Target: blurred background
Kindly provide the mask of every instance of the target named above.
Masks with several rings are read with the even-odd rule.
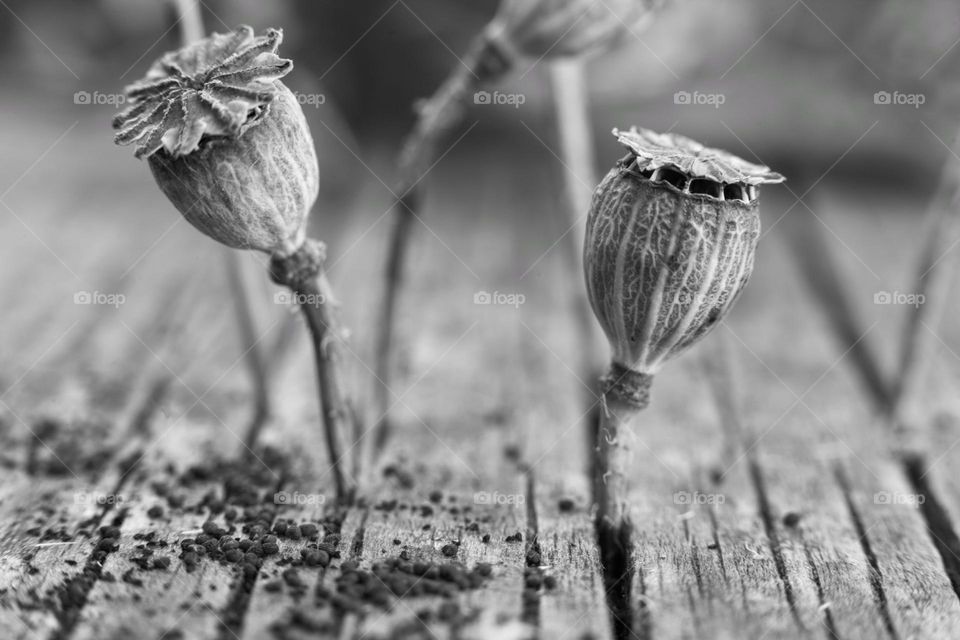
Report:
[[[960,7],[948,0],[924,0],[914,3],[855,0],[838,4],[821,0],[724,1],[689,0],[673,3],[653,28],[637,34],[625,47],[592,61],[589,74],[597,132],[637,123],[655,129],[673,129],[752,157],[751,149],[769,164],[809,165],[812,172],[849,150],[838,174],[856,173],[862,178],[896,175],[901,181],[923,180],[926,171],[938,165],[946,152],[938,137],[949,143],[959,98],[955,78],[959,55]],[[308,110],[322,155],[328,159],[328,188],[342,196],[371,176],[353,170],[349,151],[361,152],[365,160],[393,150],[412,121],[412,102],[429,94],[458,62],[472,38],[495,13],[496,0],[367,0],[359,4],[337,0],[258,2],[251,0],[208,0],[203,11],[208,30],[224,31],[245,22],[259,29],[279,24],[285,31],[284,53],[297,62],[289,83],[303,93],[318,91],[326,102]],[[74,121],[104,127],[115,108],[109,104],[74,105],[74,92],[87,92],[103,102],[141,75],[157,55],[179,45],[173,8],[160,0],[92,0],[78,4],[56,0],[5,0],[1,20],[7,124],[39,121],[53,127]],[[470,116],[483,126],[466,144],[482,145],[498,135],[531,139],[520,120],[537,131],[549,131],[552,114],[544,62],[530,61],[504,89],[526,95],[522,110],[478,108]],[[878,104],[873,95],[882,91],[920,97],[921,102]],[[690,104],[676,104],[677,91],[692,95]],[[611,152],[612,141],[602,134],[603,158]],[[328,139],[333,128],[351,150]],[[849,149],[875,122],[879,124],[853,148]]]

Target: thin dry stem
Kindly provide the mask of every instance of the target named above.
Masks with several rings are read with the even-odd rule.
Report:
[[[630,426],[632,419],[647,405],[652,377],[627,370],[614,362],[602,380],[603,403],[596,441],[593,488],[596,507],[595,525],[608,605],[617,625],[629,630],[631,626],[629,604],[632,592],[632,569],[633,527],[629,512],[629,472],[632,461],[631,445],[633,436]]]
[[[204,30],[201,11],[200,0],[172,0],[178,15],[178,20],[182,43],[185,46],[204,37]]]
[[[594,494],[597,507],[596,521],[598,532],[629,532],[629,496],[628,475],[632,460],[631,444],[633,436],[630,426],[631,420],[648,405],[652,376],[629,370],[613,362],[607,372],[599,382],[603,390],[601,414],[597,437],[594,485]]]
[[[897,448],[904,451],[914,450],[921,446],[910,431],[910,421],[904,414],[904,407],[916,393],[928,360],[932,336],[929,327],[938,324],[944,312],[946,299],[954,274],[948,246],[960,225],[960,188],[955,177],[960,168],[960,162],[952,155],[942,171],[918,254],[913,293],[924,296],[924,302],[911,309],[901,332],[898,366],[894,376],[885,376],[881,370],[874,353],[865,342],[863,325],[856,317],[850,304],[849,287],[844,284],[844,274],[834,258],[820,224],[810,216],[787,236],[803,277],[826,314],[833,330],[844,345],[852,345],[850,352],[857,371],[863,380],[874,404],[883,416],[885,424],[897,434]],[[960,150],[960,136],[953,146]]]
[[[593,193],[592,185],[596,184],[594,156],[594,139],[589,112],[589,94],[584,78],[582,59],[554,61],[550,66],[550,70],[557,120],[566,195],[570,204],[570,234],[577,249],[575,256],[579,265],[584,239],[584,223],[590,207]]]
[[[271,418],[270,381],[267,366],[261,350],[246,280],[244,266],[240,259],[240,253],[227,249],[225,262],[229,286],[232,292],[241,340],[241,344],[253,384],[254,412],[246,432],[244,442],[249,453],[252,451],[264,426]]]
[[[629,492],[628,483],[628,475],[632,454],[630,446],[631,433],[629,423],[640,411],[612,393],[608,392],[604,394],[604,405],[601,413],[597,444],[596,486],[595,492],[598,509],[597,516],[598,527],[602,526],[620,531],[629,522],[628,503]]]
[[[510,65],[500,49],[484,35],[480,35],[470,52],[430,99],[426,100],[418,109],[418,120],[405,140],[399,160],[398,179],[394,193],[399,197],[394,207],[395,223],[390,233],[378,321],[375,372],[378,379],[374,397],[374,412],[380,417],[374,431],[373,446],[375,456],[382,452],[391,431],[389,413],[397,304],[400,298],[403,284],[403,272],[413,224],[419,215],[423,198],[422,180],[437,156],[439,145],[462,120],[466,105],[478,87],[506,73]]]
[[[595,184],[594,139],[589,113],[589,98],[583,72],[583,62],[579,59],[555,61],[550,67],[562,159],[566,201],[565,211],[567,227],[563,245],[572,280],[579,280],[583,273],[583,252],[586,217],[589,211],[593,193],[591,185]],[[581,347],[580,371],[583,380],[598,380],[602,364],[594,356],[604,352],[604,344],[583,289],[575,288],[573,304],[574,319]],[[595,448],[598,429],[599,411],[588,411],[583,421],[589,451]],[[584,394],[585,407],[594,406],[598,389],[594,387]],[[594,460],[591,456],[588,460],[591,467],[588,471],[592,477],[596,471],[591,468]]]
[[[950,155],[941,173],[939,184],[926,224],[926,232],[918,254],[913,293],[923,297],[924,303],[911,308],[902,332],[899,357],[898,378],[894,386],[891,415],[900,418],[905,404],[915,393],[925,370],[923,366],[928,359],[933,338],[928,328],[938,324],[943,315],[949,290],[956,276],[954,267],[956,258],[948,253],[960,226],[960,188],[956,177],[960,171],[960,162],[955,155]],[[960,152],[960,133],[952,144],[954,153]]]
[[[233,249],[225,249],[224,253],[229,285],[235,305],[242,346],[245,350],[245,359],[253,384],[254,410],[245,437],[245,443],[248,453],[253,450],[263,427],[269,419],[271,414],[269,380],[268,371],[263,352],[259,345],[259,336],[240,257]],[[182,45],[186,46],[205,37],[200,0],[171,0],[177,13]]]
[[[351,412],[345,398],[343,376],[341,371],[343,334],[335,310],[332,288],[323,270],[323,245],[308,239],[298,251],[286,258],[275,257],[271,263],[271,274],[275,281],[288,287],[300,297],[302,311],[308,325],[313,343],[317,372],[321,421],[338,503],[347,504],[352,502],[356,492],[356,484],[352,476],[344,471],[346,460],[341,442],[344,434],[353,433]]]

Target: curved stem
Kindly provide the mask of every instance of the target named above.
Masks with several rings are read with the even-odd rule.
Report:
[[[418,120],[404,142],[399,160],[399,178],[394,193],[397,198],[394,208],[395,223],[390,232],[377,331],[375,373],[378,379],[374,399],[374,409],[378,419],[374,434],[373,445],[375,454],[381,453],[390,435],[389,411],[391,396],[391,383],[397,306],[403,283],[403,271],[413,223],[418,217],[423,198],[421,182],[437,158],[438,146],[462,120],[464,111],[476,88],[504,75],[510,68],[510,61],[499,46],[485,34],[480,35],[467,55],[436,92],[418,108]]]
[[[244,443],[249,454],[255,445],[263,427],[270,418],[271,410],[267,364],[261,351],[246,281],[244,279],[243,265],[237,252],[229,250],[225,253],[228,282],[231,290],[239,327],[242,348],[253,380],[254,404],[254,413],[245,435]]]
[[[244,443],[248,453],[252,453],[263,427],[269,419],[271,412],[268,373],[264,355],[258,343],[260,339],[248,290],[248,284],[244,277],[243,265],[237,253],[231,249],[226,249],[224,253],[229,285],[235,306],[244,356],[253,382],[254,412],[246,432]],[[204,38],[204,28],[200,0],[171,0],[178,16],[178,22],[182,45],[186,46]]]
[[[337,317],[332,289],[323,269],[323,244],[308,239],[295,253],[287,257],[274,257],[271,263],[271,274],[275,281],[288,287],[297,295],[312,338],[317,372],[321,422],[337,498],[340,504],[352,503],[356,490],[356,482],[343,468],[346,460],[341,441],[344,434],[353,432],[351,424],[352,414],[345,400],[345,386],[341,370],[342,356],[342,330]]]

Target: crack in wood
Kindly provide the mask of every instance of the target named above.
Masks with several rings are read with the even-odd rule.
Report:
[[[358,563],[361,562],[364,548],[366,523],[371,513],[372,507],[368,506],[363,511],[355,533],[349,544],[349,549],[345,551],[347,555],[347,559],[352,560]],[[348,636],[348,617],[352,614],[349,610],[336,606],[333,609],[333,624],[336,636],[341,638]],[[319,588],[322,583],[318,583],[318,590]]]
[[[758,504],[758,510],[767,538],[777,572],[784,590],[784,594],[792,616],[798,628],[805,631],[805,626],[799,615],[796,604],[794,592],[789,577],[775,521],[766,489],[763,473],[759,463],[753,455],[749,455],[747,460],[750,478],[755,491]]]
[[[925,459],[919,455],[903,455],[900,459],[908,481],[917,495],[921,514],[924,520],[933,545],[941,557],[944,569],[955,594],[960,598],[960,541],[947,512],[934,492],[927,478],[928,471]]]
[[[219,625],[219,640],[235,640],[242,636],[245,619],[257,581],[262,571],[262,567],[258,567],[254,573],[250,574],[246,573],[242,567],[237,567],[237,576],[230,588],[230,595],[226,604],[217,617]],[[271,494],[281,491],[288,479],[284,471],[280,478],[272,489]],[[277,514],[275,512],[269,524],[272,527],[277,518]],[[225,493],[229,489],[225,487]]]
[[[536,506],[535,476],[533,470],[525,464],[525,499],[527,523],[527,534],[525,552],[525,558],[524,587],[521,593],[521,620],[534,629],[533,638],[540,638],[541,616],[541,598],[538,588],[527,588],[526,579],[531,572],[542,573],[540,567],[542,555],[541,546],[539,542],[539,527]]]
[[[716,511],[713,505],[707,505],[707,509],[710,521],[712,540],[712,544],[711,548],[715,551],[718,559],[720,572],[725,584],[729,587],[729,580],[726,571],[725,563],[722,546],[719,537],[719,526]]]
[[[801,530],[797,529],[797,534],[799,537],[809,571],[817,593],[819,607],[823,614],[823,622],[828,640],[840,640],[829,602],[826,601],[825,594],[821,578],[816,566],[811,548]]]
[[[633,573],[631,569],[633,534],[633,527],[628,521],[617,526],[598,518],[596,522],[596,531],[607,604],[611,617],[611,621],[615,640],[627,640],[634,637],[644,640],[650,637],[648,633],[644,633],[644,626],[636,627],[631,599]],[[646,606],[642,601],[638,608]]]
[[[889,606],[883,583],[883,578],[877,557],[873,550],[862,518],[853,499],[851,485],[841,465],[835,465],[834,474],[837,483],[840,488],[860,545],[868,564],[871,588],[885,629],[893,640],[897,640],[899,636],[890,613]]]
[[[63,582],[53,595],[54,602],[59,605],[56,615],[59,626],[49,635],[49,640],[66,640],[71,636],[79,621],[93,588],[103,576],[103,566],[108,556],[119,548],[117,543],[120,535],[120,528],[127,514],[127,509],[120,509],[109,526],[102,529],[93,550],[89,554],[81,572]]]

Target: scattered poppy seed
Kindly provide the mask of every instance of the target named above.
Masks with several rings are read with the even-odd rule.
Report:
[[[282,583],[278,580],[272,580],[264,583],[264,587],[265,591],[270,592],[279,592],[282,588]]]

